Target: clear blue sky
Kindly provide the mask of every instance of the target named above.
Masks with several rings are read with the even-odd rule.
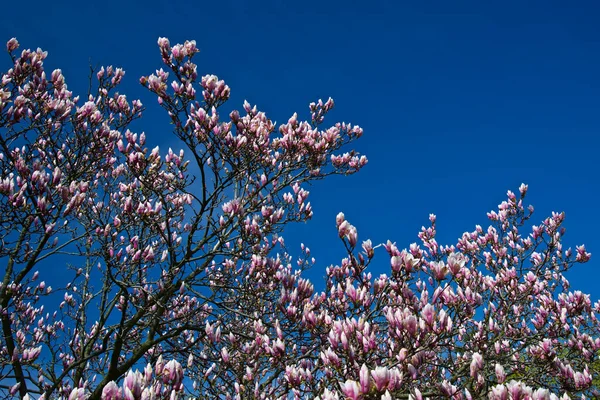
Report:
[[[194,38],[201,50],[198,60],[200,74],[215,73],[232,87],[231,107],[240,107],[245,98],[277,121],[285,121],[295,111],[306,118],[308,102],[330,96],[337,102],[328,122],[347,121],[364,126],[365,134],[356,147],[371,160],[360,174],[347,178],[335,178],[314,186],[311,195],[316,217],[308,224],[291,228],[286,243],[293,248],[302,241],[312,249],[318,264],[310,276],[321,278],[327,265],[338,262],[343,253],[336,236],[334,217],[341,210],[359,230],[359,239],[371,238],[377,244],[390,239],[403,248],[415,241],[419,228],[428,222],[429,213],[437,214],[440,243],[453,244],[462,232],[487,223],[486,212],[502,202],[508,189],[516,191],[521,181],[530,185],[529,200],[536,208],[537,222],[554,210],[566,212],[566,245],[586,244],[593,260],[570,273],[573,288],[592,293],[594,299],[600,298],[600,246],[598,200],[600,193],[600,6],[595,1],[508,1],[492,6],[480,1],[242,1],[35,1],[15,3],[0,14],[0,37],[3,42],[16,35],[23,47],[41,47],[49,52],[48,68],[62,67],[71,90],[81,94],[86,88],[89,63],[122,66],[127,72],[123,91],[131,98],[141,97],[149,109],[139,129],[147,131],[149,144],[171,145],[165,135],[168,119],[138,86],[138,77],[162,66],[156,44],[158,36],[168,36],[172,43]],[[381,252],[374,273],[388,272],[389,260]],[[8,67],[8,56],[2,56],[2,70]]]

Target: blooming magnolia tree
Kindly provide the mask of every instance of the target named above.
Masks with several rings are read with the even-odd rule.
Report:
[[[440,246],[435,239],[435,216],[419,235],[422,244],[402,250],[388,241],[378,253],[387,252],[391,267],[389,274],[373,277],[369,269],[377,248],[368,239],[359,247],[356,229],[340,213],[335,222],[348,255],[339,265],[327,268],[326,290],[318,293],[302,272],[314,263],[307,247],[298,261],[287,254],[281,234],[286,223],[308,220],[312,215],[306,185],[330,175],[354,173],[367,163],[365,157],[341,149],[363,133],[359,127],[343,123],[323,128],[324,115],[334,106],[332,100],[310,104],[311,120],[303,122],[295,115],[279,127],[249,104],[223,118],[218,109],[229,99],[230,87],[213,75],[198,77],[193,58],[197,52],[194,41],[173,46],[163,37],[158,42],[165,68],[139,81],[154,94],[167,113],[184,151],[149,149],[144,133],[132,133],[127,127],[142,114],[143,104],[116,91],[125,71],[110,67],[98,70],[84,102],[70,92],[59,69],[47,75],[42,64],[47,54],[40,50],[18,52],[15,38],[6,44],[13,64],[0,83],[0,255],[6,268],[0,286],[0,393],[7,398],[123,399],[196,398],[251,399],[303,398],[338,399],[446,398],[541,399],[595,396],[600,333],[595,314],[600,308],[581,292],[571,292],[563,273],[576,263],[590,259],[583,245],[573,251],[561,248],[563,214],[555,214],[525,232],[531,213],[523,208],[526,185],[489,215],[493,226],[465,234],[455,246]]]
[[[568,282],[563,275],[573,264],[589,261],[590,255],[582,245],[574,251],[561,247],[563,214],[555,213],[527,233],[524,229],[534,210],[522,207],[527,187],[521,184],[519,197],[510,191],[498,211],[487,214],[493,225],[485,229],[477,225],[475,232],[465,233],[455,246],[441,246],[436,242],[435,215],[430,216],[431,226],[420,231],[421,245],[413,244],[408,249],[400,250],[391,241],[383,245],[390,258],[391,274],[373,278],[366,269],[375,255],[371,241],[362,242],[362,252],[357,251],[357,232],[340,214],[337,218],[338,229],[349,255],[340,265],[327,269],[327,291],[310,299],[310,305],[318,314],[308,314],[323,341],[317,363],[323,373],[323,398],[338,398],[338,394],[327,391],[339,381],[344,396],[351,399],[382,398],[435,398],[546,399],[575,396],[597,398],[600,394],[592,381],[595,374],[590,368],[600,347],[599,326],[594,313],[600,311],[600,302],[592,305],[589,296],[578,291],[570,292]]]

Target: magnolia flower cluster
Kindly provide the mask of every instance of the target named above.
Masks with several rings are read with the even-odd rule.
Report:
[[[145,132],[132,132],[130,124],[142,116],[143,104],[116,90],[125,77],[124,69],[110,66],[96,70],[96,82],[84,99],[73,95],[61,70],[45,73],[46,51],[18,50],[19,44],[15,38],[6,43],[12,65],[2,76],[0,87],[0,204],[3,244],[0,254],[7,266],[0,288],[0,307],[3,331],[0,352],[1,376],[16,383],[0,389],[11,395],[80,398],[159,396],[154,384],[129,370],[145,360],[158,367],[157,354],[174,355],[177,365],[186,365],[194,389],[241,393],[248,387],[229,376],[233,367],[258,354],[284,360],[287,351],[297,349],[284,341],[289,334],[288,318],[297,318],[301,310],[291,304],[283,314],[264,321],[263,328],[247,312],[269,313],[268,307],[280,305],[273,296],[281,291],[294,301],[312,296],[312,286],[291,269],[289,255],[272,256],[284,242],[280,234],[287,223],[310,219],[313,213],[305,183],[331,175],[357,172],[368,160],[354,152],[350,158],[342,148],[363,134],[361,127],[343,122],[322,128],[326,114],[334,107],[331,99],[310,104],[311,121],[301,121],[295,113],[286,124],[278,126],[248,102],[224,118],[219,109],[230,97],[230,87],[213,74],[199,76],[193,58],[198,52],[194,40],[172,46],[166,37],[157,41],[164,66],[139,82],[159,99],[184,149],[176,150],[148,146]],[[259,380],[270,375],[258,365],[248,364],[244,376]],[[289,367],[289,376],[310,376],[310,365]],[[48,262],[69,265],[65,275],[48,273]],[[270,337],[276,320],[281,319],[277,338]],[[183,386],[165,381],[179,396]]]
[[[562,274],[575,263],[588,261],[591,255],[580,245],[575,255],[561,245],[563,214],[555,213],[527,235],[521,233],[533,210],[526,212],[522,202],[528,187],[522,184],[519,198],[509,191],[507,201],[500,204],[499,211],[487,214],[494,224],[486,230],[478,226],[475,232],[464,234],[457,246],[441,246],[436,242],[435,215],[430,216],[431,227],[421,229],[419,236],[423,247],[414,244],[402,251],[391,241],[383,245],[390,257],[391,276],[383,275],[373,279],[367,268],[375,255],[370,241],[363,242],[361,252],[355,253],[358,241],[356,229],[340,213],[336,218],[339,235],[348,250],[348,256],[340,265],[328,268],[327,291],[312,299],[311,313],[318,307],[322,310],[316,322],[328,344],[320,353],[325,383],[320,399],[416,398],[552,399],[578,397],[591,398],[599,395],[595,382],[600,344],[600,328],[595,315],[600,309],[600,303],[592,304],[588,296],[578,291],[570,292],[568,283]]]
[[[178,398],[269,399],[551,399],[598,397],[600,333],[597,317],[600,305],[570,286],[563,273],[591,258],[585,247],[563,248],[564,214],[554,213],[536,225],[531,224],[533,208],[525,208],[526,184],[488,215],[491,226],[464,233],[453,246],[438,244],[435,214],[410,246],[359,240],[358,230],[340,212],[334,224],[347,256],[325,269],[325,282],[312,283],[304,273],[317,263],[303,244],[300,257],[292,257],[281,234],[288,223],[306,221],[314,215],[307,186],[314,180],[353,173],[365,166],[368,159],[344,147],[362,135],[362,128],[345,122],[322,126],[334,100],[311,102],[309,121],[302,121],[296,112],[280,127],[249,102],[223,116],[221,108],[231,95],[230,86],[213,74],[200,75],[193,58],[199,53],[194,40],[172,46],[167,38],[158,39],[163,67],[139,80],[163,109],[183,150],[150,145],[151,135],[133,131],[131,123],[142,116],[143,104],[117,91],[126,71],[110,66],[97,69],[93,89],[83,100],[71,93],[61,71],[44,72],[45,51],[24,50],[17,55],[18,43],[14,38],[6,44],[12,64],[0,81],[0,257],[6,267],[0,286],[0,391],[4,397],[125,400]]]

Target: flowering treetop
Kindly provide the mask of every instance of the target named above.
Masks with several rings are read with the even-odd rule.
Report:
[[[286,251],[281,233],[287,223],[309,220],[313,212],[306,187],[313,180],[354,173],[367,163],[366,157],[342,149],[362,135],[362,128],[348,123],[322,124],[334,101],[311,103],[308,122],[295,115],[279,127],[250,103],[224,117],[218,112],[230,95],[230,87],[213,75],[199,76],[193,60],[198,51],[193,40],[172,46],[166,38],[157,41],[165,68],[139,80],[166,111],[182,151],[149,146],[145,134],[132,132],[128,126],[144,112],[143,104],[117,91],[125,73],[121,68],[100,67],[85,99],[72,95],[60,70],[45,74],[43,50],[17,52],[18,42],[13,38],[6,44],[12,64],[0,82],[0,256],[6,266],[0,287],[0,393],[8,398],[131,399],[178,398],[268,399],[299,398],[342,399],[443,398],[542,399],[597,395],[594,365],[600,345],[597,316],[600,305],[581,292],[571,290],[562,273],[591,257],[584,247],[562,249],[564,215],[556,213],[527,230],[533,210],[524,208],[526,184],[488,215],[492,226],[464,234],[454,246],[442,246],[436,242],[435,215],[419,234],[420,242],[402,250],[392,242],[374,246],[369,239],[359,244],[357,231],[340,212],[335,223],[348,257],[326,270],[326,290],[318,293],[302,272],[314,263],[307,247],[295,262]],[[390,273],[374,277],[368,268],[376,255],[389,259]],[[51,288],[49,261],[60,263],[66,261],[60,287]]]

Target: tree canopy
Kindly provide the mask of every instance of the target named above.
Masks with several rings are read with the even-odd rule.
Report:
[[[243,109],[224,116],[218,113],[231,94],[229,86],[215,75],[199,76],[193,59],[198,51],[194,40],[175,45],[160,37],[158,44],[164,68],[139,80],[165,110],[183,150],[166,150],[147,144],[146,134],[130,131],[132,122],[142,117],[144,105],[117,91],[125,72],[111,66],[96,70],[88,94],[81,98],[69,91],[62,70],[44,71],[45,51],[18,50],[16,38],[6,44],[12,64],[0,82],[0,256],[5,266],[0,291],[0,393],[7,398],[130,399],[191,398],[256,399],[409,399],[436,398],[547,399],[597,396],[600,329],[595,315],[600,307],[581,291],[571,291],[564,273],[574,265],[590,260],[585,247],[562,248],[564,214],[557,213],[532,224],[533,207],[525,207],[526,184],[487,215],[491,225],[467,232],[453,245],[440,245],[436,239],[436,216],[418,235],[420,243],[408,244],[359,242],[357,229],[340,212],[334,220],[347,257],[325,269],[324,290],[316,290],[304,272],[315,263],[307,246],[296,259],[287,250],[281,233],[288,223],[310,220],[313,212],[307,188],[312,181],[356,173],[368,160],[347,146],[363,134],[361,127],[347,123],[325,124],[325,115],[335,106],[332,99],[309,104],[310,119],[304,122],[295,114],[279,127],[256,107],[244,102]],[[389,260],[389,272],[374,277],[370,265],[375,258]],[[46,281],[58,281],[61,286],[52,288]]]

